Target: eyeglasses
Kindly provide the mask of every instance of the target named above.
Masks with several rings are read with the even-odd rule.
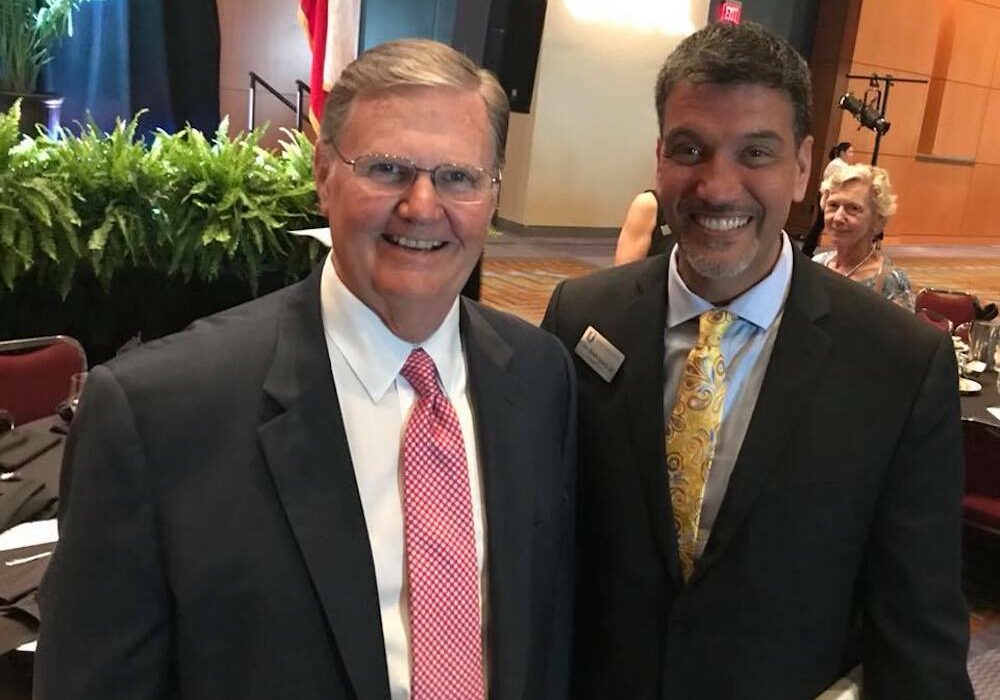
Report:
[[[411,186],[420,172],[428,173],[439,197],[447,201],[469,203],[483,201],[494,185],[500,185],[502,177],[501,171],[495,178],[482,168],[473,165],[450,163],[443,163],[431,168],[423,168],[407,158],[386,154],[366,154],[349,161],[335,144],[331,142],[334,150],[345,164],[352,166],[353,172],[374,189],[388,193],[398,194],[403,192]]]

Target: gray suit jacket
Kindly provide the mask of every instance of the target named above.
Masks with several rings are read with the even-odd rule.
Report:
[[[959,405],[951,340],[857,284],[825,270],[796,252],[790,293],[759,397],[712,534],[687,586],[681,578],[665,468],[663,346],[667,293],[664,255],[564,283],[553,293],[544,325],[572,349],[590,324],[625,354],[624,364],[609,385],[576,357],[579,381],[578,588],[574,697],[687,700],[805,700],[818,694],[855,660],[848,640],[860,620],[866,698],[971,699],[965,664],[969,623],[960,588],[960,500],[962,484]]]
[[[194,324],[189,330],[137,349],[93,371],[69,442],[61,487],[60,543],[41,591],[42,625],[35,668],[38,699],[175,698],[214,700],[388,698],[389,692],[373,562],[322,329],[318,271],[302,283]],[[505,699],[568,697],[575,451],[575,383],[567,354],[553,338],[521,321],[463,300],[460,321],[479,447],[486,510],[491,698]]]

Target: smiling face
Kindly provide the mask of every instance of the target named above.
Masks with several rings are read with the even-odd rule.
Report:
[[[871,195],[871,187],[868,183],[858,180],[850,180],[838,188],[829,192],[823,199],[825,232],[829,235],[832,245],[841,253],[852,251],[867,250],[871,245],[875,234],[884,222],[877,214]]]
[[[328,218],[331,230],[333,263],[340,279],[354,295],[372,309],[396,335],[416,343],[423,340],[440,325],[482,252],[490,218],[496,203],[496,186],[479,202],[453,202],[441,200],[428,173],[420,172],[412,184],[402,192],[390,192],[374,187],[342,161],[328,144],[317,149],[315,169],[321,209]],[[495,174],[493,147],[484,99],[474,90],[443,87],[409,87],[360,96],[354,101],[336,144],[345,158],[352,160],[367,154],[389,154],[409,159],[422,168],[432,168],[443,163],[469,164]]]
[[[665,100],[663,133],[657,144],[658,159],[657,174],[659,196],[666,210],[669,227],[678,237],[680,274],[694,293],[716,303],[730,301],[765,277],[776,262],[781,242],[780,236],[792,202],[803,200],[811,162],[812,137],[806,137],[796,146],[794,134],[794,111],[790,99],[779,90],[753,84],[697,84],[685,81],[675,85]]]

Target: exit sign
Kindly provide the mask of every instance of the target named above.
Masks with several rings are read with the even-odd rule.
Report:
[[[742,2],[735,0],[724,0],[719,7],[718,16],[718,21],[723,22],[728,22],[739,25],[741,17]]]

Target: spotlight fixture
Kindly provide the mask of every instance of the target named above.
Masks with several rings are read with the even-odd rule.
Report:
[[[886,134],[892,125],[882,117],[874,105],[861,100],[851,92],[847,92],[839,99],[839,107],[851,113],[858,121],[860,125],[872,130],[881,135]]]

